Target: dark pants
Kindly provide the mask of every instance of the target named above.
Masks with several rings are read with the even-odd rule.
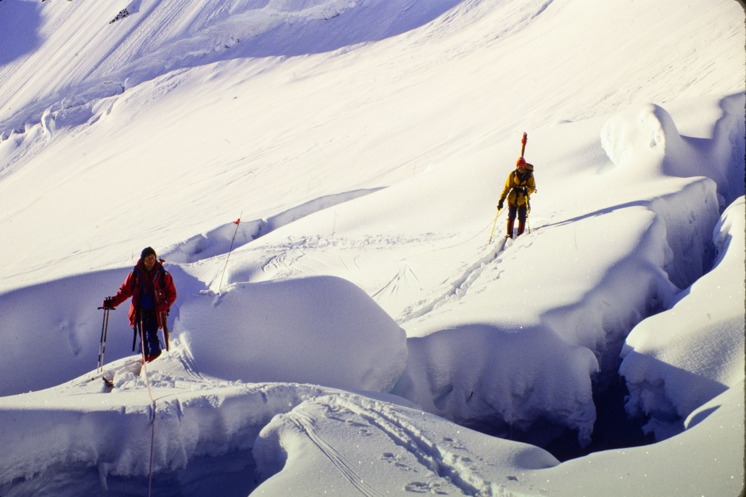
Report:
[[[517,215],[518,216],[519,222],[518,228],[516,236],[520,236],[524,232],[527,214],[527,209],[525,204],[519,207],[515,205],[510,204],[509,208],[507,226],[507,233],[508,237],[512,238],[513,236],[514,223]]]
[[[138,325],[141,325],[144,332],[144,339],[141,343],[146,358],[149,356],[157,356],[161,353],[160,342],[158,336],[158,324],[155,310],[139,309],[140,319]],[[139,337],[140,335],[140,329],[137,330]]]

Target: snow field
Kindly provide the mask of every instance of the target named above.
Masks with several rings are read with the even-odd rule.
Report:
[[[108,3],[20,0],[0,3],[0,258],[0,338],[5,346],[0,362],[0,422],[3,426],[0,495],[146,494],[152,436],[155,494],[230,495],[462,493],[472,495],[736,495],[743,485],[743,308],[744,82],[742,12],[729,0],[602,3],[588,0],[435,1],[425,6],[410,0],[135,1]],[[100,299],[115,292],[146,244],[166,256],[180,295],[172,311],[172,350],[142,370],[131,353],[125,306],[112,313],[105,368],[112,390],[92,372],[101,330]],[[581,445],[599,436],[594,395],[621,373],[630,389],[627,412],[644,417],[658,444],[601,452],[562,463],[540,447],[484,435],[458,424],[544,446],[574,430]],[[498,196],[516,158],[523,130],[530,132],[526,158],[537,167],[529,234],[504,242],[505,214],[496,222],[496,242],[486,245]],[[131,15],[108,24],[125,6]]]

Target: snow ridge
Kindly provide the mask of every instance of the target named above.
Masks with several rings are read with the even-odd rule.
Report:
[[[261,237],[314,213],[355,199],[376,192],[379,188],[368,190],[360,190],[338,194],[323,196],[264,219],[243,221],[236,228],[236,223],[227,223],[206,233],[193,236],[187,240],[164,248],[159,252],[163,257],[171,262],[182,263],[190,263],[222,255],[227,254],[233,241],[233,249],[237,249]]]

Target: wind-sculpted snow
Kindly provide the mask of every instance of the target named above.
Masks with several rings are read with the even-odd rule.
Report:
[[[734,496],[743,494],[744,482],[743,452],[744,430],[743,412],[744,382],[740,383],[697,409],[686,422],[687,429],[676,437],[651,445],[598,452],[532,474],[528,481],[543,483],[553,489],[546,494],[563,497],[573,497],[592,494],[601,496],[612,495],[630,496],[651,495],[673,497],[679,495],[711,495]],[[707,449],[703,450],[702,440],[707,440]]]
[[[345,47],[392,37],[427,24],[463,0],[436,0],[414,10],[405,0],[249,0],[228,0],[195,5],[191,0],[134,0],[124,7],[88,0],[76,0],[72,5],[54,1],[32,9],[27,2],[6,2],[11,5],[0,4],[0,20],[17,20],[6,36],[17,36],[11,50],[4,54],[0,68],[0,108],[17,107],[25,96],[26,87],[31,80],[45,88],[44,94],[28,101],[24,113],[15,111],[10,119],[0,117],[0,133],[5,139],[13,131],[24,133],[28,123],[37,124],[45,109],[55,112],[66,109],[59,91],[70,85],[78,86],[78,94],[87,98],[79,105],[88,105],[176,70],[236,59],[264,57],[287,57],[332,51]],[[58,50],[57,32],[66,29],[79,29],[74,43],[65,43],[65,50],[76,54],[75,63],[52,71],[39,71],[37,66]],[[23,41],[35,49],[27,54],[14,51],[24,46]]]
[[[112,485],[111,491],[121,491],[121,484],[146,491],[150,464],[151,436],[153,443],[153,471],[157,474],[172,474],[186,468],[188,464],[205,456],[216,457],[251,449],[258,433],[276,414],[288,411],[305,399],[325,392],[317,387],[279,384],[265,385],[206,379],[195,369],[187,351],[177,346],[170,354],[147,366],[147,377],[137,357],[119,360],[105,366],[103,373],[114,379],[114,388],[105,387],[98,374],[90,374],[48,390],[3,398],[0,402],[0,420],[3,426],[3,450],[0,456],[0,492],[4,495],[94,495]],[[155,487],[176,494],[190,489],[177,487],[189,481],[189,476],[159,484],[157,475]],[[242,481],[246,494],[254,487],[250,473]],[[147,380],[155,400],[155,413],[148,394]],[[247,469],[239,465],[233,472]]]
[[[631,415],[650,417],[647,430],[655,433],[658,439],[666,438],[682,430],[684,421],[695,409],[744,380],[744,329],[746,325],[742,305],[746,298],[744,294],[744,201],[743,197],[729,207],[713,233],[720,252],[715,268],[679,295],[678,301],[671,309],[645,320],[632,330],[625,344],[620,374],[624,376],[631,394],[626,406]],[[681,326],[682,319],[688,326]]]
[[[713,131],[711,140],[681,136],[670,114],[663,108],[654,104],[633,107],[608,120],[601,131],[601,144],[614,164],[632,174],[648,176],[655,174],[678,177],[706,176],[718,183],[718,192],[725,197],[725,202],[731,202],[744,193],[743,176],[733,174],[742,158],[744,129],[743,110],[743,94],[723,99],[721,106],[723,114]]]
[[[223,378],[250,381],[293,381],[378,391],[385,391],[391,388],[403,370],[407,354],[404,332],[370,297],[350,283],[338,278],[321,277],[254,284],[236,284],[219,296],[206,291],[203,285],[176,266],[168,264],[177,282],[179,297],[170,315],[175,322],[171,335],[173,341],[183,332],[204,372]],[[0,394],[7,395],[46,388],[84,373],[95,364],[102,331],[102,311],[97,310],[104,296],[114,294],[129,270],[115,270],[78,276],[3,294],[3,311],[0,315],[0,335],[4,343],[12,343],[15,354],[0,363],[3,379]],[[131,353],[133,333],[127,318],[128,302],[110,313],[106,354],[109,360],[119,359]],[[40,347],[36,335],[28,330],[44,330],[44,346]],[[28,371],[22,366],[33,356],[39,363]],[[319,357],[325,366],[319,368]]]
[[[256,491],[271,495],[300,492],[310,495],[319,495],[333,491],[345,494],[353,492],[370,497],[385,495],[384,487],[403,493],[421,493],[451,495],[503,495],[505,488],[519,473],[555,466],[559,462],[548,453],[534,447],[484,436],[467,429],[447,430],[438,417],[420,411],[362,397],[342,396],[327,396],[312,399],[299,405],[286,414],[275,417],[261,432],[253,450],[259,474],[266,481]],[[311,477],[305,457],[319,461],[312,471],[321,471],[325,476],[321,481]],[[354,446],[343,442],[354,433],[362,436],[362,443]],[[486,455],[493,450],[501,451],[502,457],[494,459]],[[313,482],[303,488],[297,485],[298,481]]]
[[[329,277],[316,277],[303,279],[250,284],[235,284],[226,292],[217,296],[210,294],[189,297],[181,306],[181,315],[174,328],[176,333],[184,335],[200,371],[220,378],[262,382],[269,381],[311,383],[340,388],[385,391],[390,390],[404,369],[407,353],[404,331],[362,291],[345,280]]]
[[[620,478],[632,496],[646,492],[656,477],[676,480],[669,487],[694,496],[710,490],[719,495],[735,495],[743,477],[740,461],[718,460],[701,448],[701,440],[710,440],[727,453],[735,451],[743,438],[742,408],[743,382],[693,412],[681,436],[652,446],[604,452],[561,464],[543,449],[480,434],[424,412],[392,396],[381,394],[369,396],[320,387],[294,384],[252,384],[208,378],[196,369],[187,349],[178,345],[167,355],[147,365],[147,370],[133,357],[106,364],[103,374],[113,378],[114,388],[106,387],[93,372],[51,389],[0,399],[4,451],[0,452],[0,492],[4,495],[126,495],[147,493],[152,468],[152,494],[195,496],[217,493],[224,495],[321,495],[325,492],[372,494],[445,493],[475,495],[576,495],[590,486],[602,495],[618,494]],[[654,475],[650,466],[662,458],[666,465]],[[155,403],[146,392],[149,381]]]
[[[715,230],[724,208],[744,194],[744,27],[741,8],[733,1],[411,0],[2,0],[0,4],[0,265],[0,495],[146,495],[153,451],[153,495],[403,495],[440,492],[476,495],[736,495],[743,489],[743,281],[743,206],[734,205]],[[124,305],[111,313],[104,371],[93,373],[102,327],[101,299],[115,292],[145,245],[166,256],[180,296],[171,311],[171,350],[144,367],[135,355]],[[528,230],[515,240],[503,240],[506,217],[494,218],[497,200],[518,156],[523,131],[530,137],[523,156],[536,167]],[[655,443],[638,428],[647,421],[647,430],[666,440]],[[237,233],[231,221],[246,218]]]
[[[618,355],[625,337],[638,322],[672,305],[679,290],[691,284],[709,269],[715,251],[710,232],[718,217],[717,203],[713,183],[707,179],[690,183],[674,194],[662,195],[648,202],[621,206],[618,214],[611,208],[605,215],[611,218],[600,222],[614,222],[610,219],[637,219],[637,226],[647,226],[643,232],[630,233],[630,238],[635,240],[636,249],[613,263],[592,290],[576,303],[550,310],[543,315],[544,320],[560,335],[571,343],[588,347],[598,357],[602,374],[599,379],[605,382],[616,370],[619,363]],[[629,279],[628,274],[635,274],[637,278]]]
[[[536,443],[545,444],[564,429],[575,431],[581,444],[590,443],[595,419],[592,390],[605,388],[615,375],[619,364],[618,354],[629,331],[644,318],[673,304],[675,294],[704,274],[715,254],[710,232],[718,217],[715,184],[707,178],[688,179],[676,192],[626,203],[623,196],[606,199],[610,207],[559,222],[543,224],[517,240],[479,249],[483,255],[451,275],[416,304],[417,313],[404,313],[401,322],[410,335],[408,368],[394,391],[433,412],[457,422],[507,436],[520,433]],[[573,281],[587,280],[591,274],[595,281],[585,293],[573,294]],[[543,288],[546,273],[564,283],[554,292]],[[450,320],[453,312],[466,312],[471,318],[470,324]],[[555,266],[555,260],[583,262],[564,271]],[[577,226],[594,236],[578,238]],[[608,240],[603,235],[614,225],[613,238]],[[542,298],[534,298],[531,291],[540,287]],[[635,249],[621,249],[615,238]],[[602,261],[599,251],[610,257]]]
[[[178,345],[168,354],[144,368],[136,359],[126,358],[106,365],[103,374],[91,373],[52,389],[0,399],[0,420],[4,425],[3,450],[0,456],[0,489],[3,495],[51,494],[60,495],[93,495],[108,490],[114,493],[145,492],[152,470],[154,493],[173,495],[203,495],[208,490],[188,475],[206,473],[211,460],[232,457],[237,464],[226,464],[221,476],[235,485],[223,489],[226,495],[247,495],[260,482],[270,478],[261,491],[272,493],[297,487],[299,474],[308,469],[306,456],[298,460],[298,450],[307,453],[307,441],[321,458],[312,471],[330,471],[321,488],[312,482],[300,493],[315,494],[334,488],[355,489],[365,495],[383,495],[379,488],[401,484],[401,491],[416,492],[442,490],[499,493],[505,474],[552,467],[559,462],[542,449],[488,437],[444,422],[390,395],[371,397],[310,385],[231,382],[205,377],[195,366],[187,349]],[[347,445],[350,436],[364,435],[365,444]],[[112,378],[113,389],[100,382],[102,374]],[[489,457],[496,449],[503,453],[498,461]],[[147,382],[155,402],[149,401]],[[217,480],[212,492],[222,488]],[[152,469],[150,463],[151,443],[153,452]],[[394,469],[394,481],[387,471]]]
[[[115,294],[131,268],[91,272],[0,294],[3,309],[0,313],[0,342],[12,345],[13,354],[0,361],[0,374],[4,380],[0,383],[0,395],[10,395],[48,388],[82,375],[96,364],[103,327],[103,311],[98,309],[104,297]],[[133,332],[127,317],[129,301],[110,313],[106,353],[108,361],[120,359],[132,353]],[[176,266],[167,264],[166,268],[176,279],[179,292],[184,296],[204,290],[203,285]],[[172,309],[171,318],[178,316],[178,302]],[[35,366],[27,367],[31,359]]]
[[[379,189],[361,190],[322,197],[261,220],[244,221],[225,224],[204,234],[196,235],[187,240],[165,248],[159,253],[171,262],[188,263],[206,259],[228,253],[231,248],[236,249],[256,239],[313,213],[354,199],[374,192]]]
[[[576,431],[581,444],[589,444],[596,416],[591,390],[591,377],[598,372],[598,363],[592,352],[587,348],[571,345],[543,326],[502,329],[495,326],[472,324],[438,332],[422,338],[410,338],[408,342],[409,355],[407,369],[393,392],[422,406],[426,411],[506,437],[514,432],[529,433],[532,443],[542,446],[556,437],[558,426]]]
[[[254,446],[258,472],[264,481],[257,489],[257,494],[268,495],[306,494],[319,495],[331,492],[374,496],[390,494],[430,494],[504,496],[648,495],[651,491],[657,495],[737,495],[742,486],[743,470],[740,458],[720,455],[740,453],[743,436],[743,387],[743,382],[699,409],[689,420],[686,431],[678,437],[652,446],[604,451],[560,464],[548,453],[531,446],[485,436],[464,428],[457,429],[434,416],[411,409],[361,397],[341,396],[318,396],[273,419],[261,432]],[[710,440],[719,455],[699,450],[699,440]],[[356,444],[346,443],[349,438],[355,438]]]

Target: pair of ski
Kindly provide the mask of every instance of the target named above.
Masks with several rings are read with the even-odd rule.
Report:
[[[141,359],[135,359],[133,360],[127,360],[123,365],[113,368],[109,368],[98,373],[90,377],[87,382],[91,382],[99,379],[102,379],[106,387],[110,389],[115,387],[114,378],[121,373],[126,372],[132,373],[135,377],[140,376],[142,365]]]

